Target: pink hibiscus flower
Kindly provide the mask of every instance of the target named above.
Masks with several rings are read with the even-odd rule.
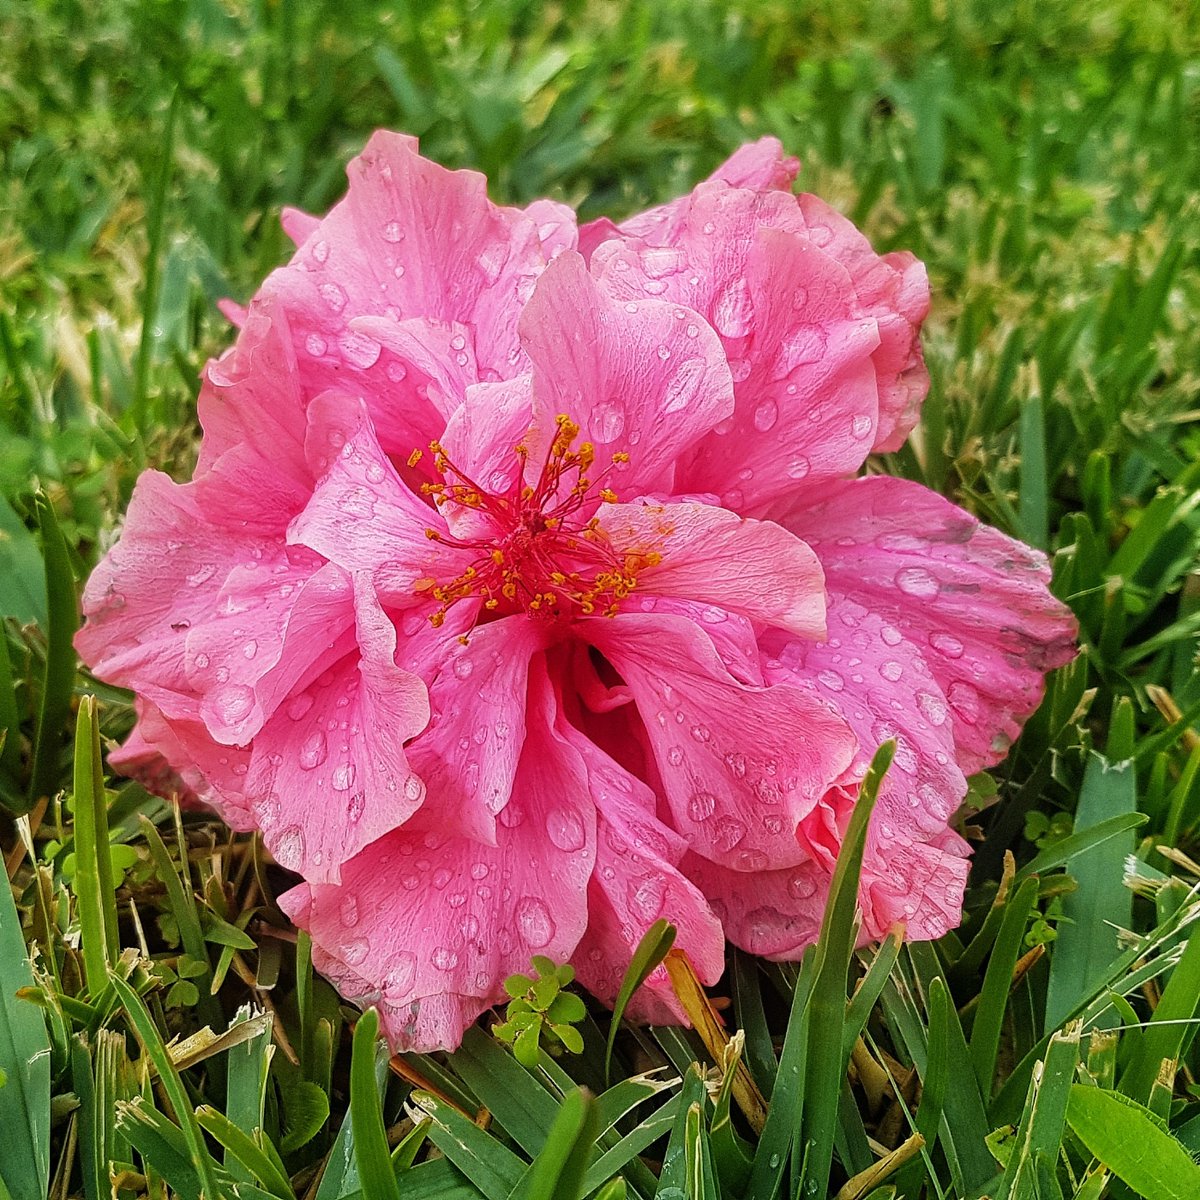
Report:
[[[480,175],[446,171],[421,158],[412,139],[378,133],[351,167],[349,193],[324,219],[284,214],[298,250],[250,303],[235,347],[208,367],[199,406],[205,433],[195,479],[181,486],[152,471],[139,480],[121,539],[88,582],[79,648],[99,676],[137,692],[142,717],[127,769],[164,771],[240,829],[258,828],[279,863],[303,878],[280,902],[313,939],[315,964],[353,1001],[376,1004],[397,1048],[451,1047],[535,952],[573,963],[586,988],[611,1003],[638,938],[657,917],[670,918],[702,981],[721,976],[726,938],[758,954],[793,959],[814,939],[842,835],[867,761],[885,738],[899,746],[870,830],[861,891],[864,938],[904,921],[911,938],[936,938],[959,920],[968,848],[949,826],[971,772],[998,760],[1040,698],[1045,671],[1071,658],[1075,625],[1049,591],[1046,560],[920,486],[884,476],[855,478],[870,453],[897,449],[913,426],[927,383],[917,332],[929,304],[924,269],[907,253],[878,257],[855,228],[814,197],[791,194],[797,167],[771,138],[744,148],[690,195],[625,222],[576,227],[570,210],[543,200],[523,211],[491,205]],[[683,1018],[660,972],[638,993],[634,1015],[661,1022]]]

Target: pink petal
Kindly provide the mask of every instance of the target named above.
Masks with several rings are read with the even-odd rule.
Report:
[[[272,491],[303,492],[312,482],[303,447],[304,397],[287,317],[280,305],[268,297],[258,297],[249,304],[246,320],[234,347],[207,365],[197,408],[204,429],[196,475],[203,478],[220,459],[232,455],[256,468],[261,483],[268,481]],[[256,505],[247,505],[251,519],[262,521]],[[273,519],[278,515],[273,504],[264,513]]]
[[[420,580],[452,579],[469,563],[469,555],[458,565],[454,551],[429,539],[426,530],[445,533],[446,524],[433,507],[417,497],[404,484],[378,442],[365,403],[326,393],[309,405],[307,445],[309,458],[320,477],[307,507],[292,523],[288,533],[289,542],[306,546],[350,572],[373,572],[385,602],[398,607],[419,602],[415,591]]]
[[[968,774],[999,761],[1042,697],[1045,671],[1069,662],[1075,653],[1076,625],[1068,610],[1048,592],[1049,570],[1044,555],[978,522],[974,517],[918,484],[886,477],[873,477],[831,486],[820,504],[793,512],[781,521],[811,544],[822,561],[831,594],[845,595],[888,620],[917,648],[948,701],[957,759]]]
[[[538,199],[524,209],[524,215],[535,223],[544,254],[548,262],[560,252],[576,250],[579,238],[575,211],[568,205],[548,199]]]
[[[863,312],[845,267],[807,240],[793,199],[784,192],[758,194],[707,184],[696,192],[687,225],[675,245],[664,247],[635,242],[613,243],[597,253],[593,266],[605,288],[621,299],[658,294],[698,310],[719,332],[734,375],[735,412],[706,437],[679,476],[678,490],[716,493],[727,508],[758,514],[779,497],[820,490],[826,480],[848,476],[859,468],[869,452],[879,413],[877,370],[873,357],[880,343],[877,321]]]
[[[341,886],[303,884],[280,898],[281,907],[313,937],[314,963],[349,999],[378,1005],[388,1037],[396,1049],[423,1051],[456,1047],[467,1024],[502,996],[503,979],[528,967],[532,954],[543,954],[561,962],[570,960],[587,923],[585,892],[595,859],[595,816],[586,792],[586,775],[578,754],[553,732],[553,701],[544,672],[533,688],[528,735],[512,800],[505,807],[494,847],[446,833],[438,823],[424,824],[423,815],[374,843],[343,867]],[[428,803],[435,810],[439,800],[431,791]]]
[[[271,539],[214,527],[199,503],[196,484],[178,485],[159,472],[147,471],[139,478],[129,505],[122,537],[96,568],[85,587],[82,606],[86,622],[75,638],[79,653],[101,679],[133,689],[169,712],[176,712],[198,691],[188,676],[186,653],[191,631],[213,620],[220,610],[220,597],[228,579],[248,562],[281,564],[279,545]]]
[[[578,623],[579,633],[601,651],[631,689],[647,731],[674,824],[698,854],[745,872],[793,865],[806,855],[795,835],[801,821],[850,764],[856,741],[845,723],[804,690],[783,682],[767,689],[743,685],[726,670],[702,629],[685,619],[657,614],[623,613],[613,620],[595,619]]]
[[[759,192],[780,190],[789,193],[800,168],[799,160],[783,154],[782,144],[775,137],[763,137],[740,147],[708,177],[708,182],[719,181],[731,187]],[[641,238],[660,244],[670,243],[677,237],[686,222],[690,196],[684,196],[631,217],[617,225],[603,217],[580,228],[581,249],[586,244],[588,257],[602,241],[617,237]]]
[[[304,212],[297,208],[290,206],[283,206],[280,215],[280,223],[285,233],[298,248],[320,227],[321,218]]]
[[[517,210],[496,208],[487,198],[484,178],[475,172],[450,172],[418,155],[415,140],[379,131],[348,168],[349,191],[310,234],[290,264],[272,274],[263,291],[278,297],[287,310],[308,395],[335,388],[366,398],[385,449],[402,457],[434,436],[427,379],[414,362],[383,348],[377,339],[352,325],[357,318],[375,316],[398,322],[416,318],[463,326],[473,360],[493,378],[510,376],[521,359],[515,328],[520,306],[545,262],[535,219]]]
[[[396,631],[376,600],[366,576],[355,579],[356,638],[360,653],[344,657],[303,690],[296,690],[256,736],[246,788],[267,845],[281,866],[300,872],[312,883],[338,882],[341,864],[405,821],[419,808],[426,792],[419,777],[410,769],[403,746],[424,729],[429,719],[429,701],[423,681],[395,665]]]
[[[465,647],[451,637],[430,685],[430,702],[433,714],[428,731],[411,747],[412,763],[441,807],[443,827],[493,845],[497,836],[496,819],[512,798],[515,778],[526,739],[526,709],[531,657],[546,645],[547,629],[519,614],[481,625],[473,630]]]
[[[520,320],[521,339],[533,364],[535,405],[544,427],[552,430],[554,415],[565,412],[581,425],[583,438],[595,444],[599,463],[615,452],[629,452],[631,462],[614,467],[610,485],[619,492],[645,493],[670,480],[676,458],[731,411],[732,399],[728,368],[716,336],[697,316],[680,307],[651,301],[618,305],[598,291],[579,254],[562,253],[548,266]]]
[[[689,853],[682,868],[707,898],[722,922],[729,940],[748,952],[783,961],[796,960],[818,937],[832,876],[824,865],[810,861],[789,869],[756,873],[753,887],[747,887],[745,875]],[[961,840],[949,832],[941,843],[902,843],[864,864],[858,899],[862,922],[859,944],[881,939],[909,908],[913,910],[904,930],[909,940],[935,940],[960,923],[963,893],[969,867]]]
[[[246,307],[228,298],[223,298],[216,301],[218,309],[234,327],[239,329],[243,327],[247,319],[248,311]]]
[[[866,314],[877,319],[881,342],[873,357],[879,384],[879,422],[871,452],[880,453],[899,450],[915,424],[930,382],[919,342],[920,327],[930,308],[930,294],[925,266],[907,251],[878,256],[856,226],[817,197],[806,194],[797,198],[812,240],[851,272],[857,297]]]
[[[724,932],[701,893],[675,869],[686,850],[686,841],[654,817],[654,794],[574,728],[560,726],[560,731],[579,752],[588,772],[588,790],[598,809],[596,866],[588,890],[589,924],[572,961],[582,986],[611,1007],[614,1002],[636,946],[651,924],[660,918],[668,919],[677,929],[676,945],[687,952],[703,983],[715,984],[724,971]],[[661,968],[649,977],[626,1012],[633,1019],[659,1024],[687,1021]],[[557,845],[573,845],[581,837],[573,822],[560,822],[548,832]]]
[[[345,653],[354,615],[351,580],[334,565],[293,567],[282,555],[274,564],[253,562],[235,565],[219,592],[215,609],[188,632],[185,648],[185,670],[192,692],[201,697],[199,712],[214,740],[229,745],[246,745],[259,730],[264,721],[296,684],[317,674]]]
[[[598,513],[600,525],[619,553],[659,553],[662,563],[643,569],[638,580],[638,593],[711,603],[762,624],[788,630],[805,637],[821,637],[825,631],[824,576],[815,555],[807,545],[772,522],[749,520],[709,504],[694,503],[602,505]]]
[[[139,716],[138,724],[125,747],[108,755],[111,764],[141,780],[148,789],[169,798],[173,790],[173,781],[165,773],[148,779],[133,755],[157,755],[159,767],[172,773],[185,790],[184,801],[189,797],[216,810],[229,825],[242,832],[258,827],[243,791],[244,780],[249,768],[250,750],[214,743],[195,711],[187,716],[168,719],[152,704],[138,697],[136,705]]]

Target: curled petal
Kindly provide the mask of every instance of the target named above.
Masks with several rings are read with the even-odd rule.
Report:
[[[887,477],[870,477],[830,487],[821,503],[791,513],[781,521],[808,541],[822,561],[831,593],[848,596],[891,622],[920,652],[946,699],[958,762],[968,775],[1000,760],[1042,698],[1045,671],[1068,662],[1075,654],[1076,624],[1068,609],[1049,593],[1050,570],[1044,555],[980,523],[977,519],[920,485]]]
[[[577,730],[565,728],[562,733],[580,753],[588,774],[588,786],[597,808],[597,858],[588,893],[589,924],[573,960],[579,980],[594,996],[611,1005],[616,997],[637,944],[653,922],[664,917],[677,928],[676,945],[687,952],[702,982],[714,985],[724,971],[724,933],[702,894],[676,868],[686,849],[685,840],[655,818],[653,793],[646,785],[620,767]],[[627,1016],[649,1023],[677,1023],[686,1020],[662,967],[651,974],[627,1010]],[[578,840],[573,828],[558,827],[550,836],[564,842]]]
[[[564,252],[547,268],[520,320],[521,339],[533,364],[535,412],[545,429],[552,430],[555,414],[566,413],[580,425],[583,437],[595,445],[598,463],[605,463],[613,453],[629,454],[629,461],[614,464],[610,486],[619,493],[640,494],[671,483],[675,459],[731,411],[732,397],[729,370],[716,337],[700,318],[679,306],[653,302],[617,304],[599,291],[578,254]]]
[[[643,569],[638,581],[639,593],[717,605],[726,612],[743,615],[763,626],[781,628],[805,637],[819,637],[825,633],[824,576],[814,553],[804,542],[772,522],[745,519],[710,504],[695,503],[644,503],[603,505],[598,512],[599,523],[619,553],[661,554],[661,562]]]
[[[502,982],[510,974],[528,969],[531,956],[539,953],[560,961],[570,960],[587,924],[586,888],[595,860],[595,813],[586,799],[586,777],[579,755],[553,732],[553,699],[543,670],[534,684],[529,730],[512,799],[504,809],[493,847],[417,819],[372,844],[343,867],[341,885],[302,884],[280,898],[281,907],[313,937],[314,964],[351,1000],[378,1005],[388,1038],[397,1049],[420,1051],[457,1047],[466,1025],[503,995]]]
[[[843,720],[806,692],[785,682],[765,689],[741,684],[725,669],[704,631],[686,619],[658,614],[629,614],[610,620],[599,618],[580,623],[580,633],[601,651],[630,687],[646,728],[674,825],[697,853],[745,872],[794,865],[806,856],[796,837],[797,827],[831,785],[842,777],[854,754],[855,738]]]
[[[395,665],[396,630],[379,605],[366,575],[355,579],[356,650],[342,658],[305,689],[296,690],[256,737],[245,789],[267,845],[281,866],[301,873],[311,882],[337,882],[342,864],[378,838],[405,822],[419,807],[426,793],[420,777],[409,767],[404,744],[422,731],[429,720],[429,701],[423,680]]]

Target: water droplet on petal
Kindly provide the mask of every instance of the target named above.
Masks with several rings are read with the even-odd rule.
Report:
[[[817,679],[826,688],[833,691],[840,691],[844,689],[844,680],[839,673],[831,669],[826,669],[818,673]]]
[[[885,679],[891,682],[895,682],[899,680],[903,673],[903,667],[899,662],[892,660],[884,662],[879,669],[880,675]]]
[[[748,827],[740,820],[733,817],[722,817],[717,821],[715,842],[718,848],[725,853],[731,850],[745,837]]]
[[[341,764],[334,769],[331,776],[331,787],[337,791],[348,791],[353,784],[356,772],[353,764],[348,762]]]
[[[343,288],[336,283],[328,282],[320,285],[319,292],[322,298],[333,312],[341,312],[347,301],[347,295]]]
[[[231,684],[218,690],[213,697],[213,704],[221,721],[225,724],[231,726],[239,724],[248,716],[254,707],[255,697],[251,688],[238,684]]]
[[[929,692],[919,692],[917,696],[917,702],[921,711],[931,724],[938,726],[943,725],[947,717],[946,703],[939,697]]]
[[[756,408],[753,415],[753,424],[759,432],[767,432],[774,427],[778,420],[779,412],[777,403],[773,400],[767,399],[760,403]]]
[[[705,374],[705,361],[696,357],[682,363],[667,388],[663,398],[663,410],[667,413],[679,411],[687,407],[697,393]]]
[[[953,659],[960,658],[964,652],[964,646],[962,641],[950,634],[939,632],[934,632],[929,637],[929,641],[932,648],[945,657]]]
[[[365,335],[352,331],[346,331],[339,339],[339,345],[346,359],[353,365],[367,370],[377,362],[382,351],[380,343]]]
[[[941,585],[934,575],[924,567],[905,567],[897,573],[895,580],[897,587],[907,595],[922,599],[932,599],[939,594]]]
[[[282,831],[273,849],[274,856],[278,864],[286,869],[298,871],[303,860],[305,848],[304,835],[299,826],[293,824]]]
[[[312,733],[306,738],[299,751],[298,760],[302,769],[311,770],[322,764],[327,758],[327,747],[326,734],[319,729]]]
[[[868,416],[860,415],[853,418],[851,426],[851,430],[853,437],[860,440],[865,438],[870,434],[873,427],[873,420]]]
[[[661,875],[651,875],[635,881],[631,880],[627,889],[627,900],[632,911],[644,921],[651,922],[657,918],[664,906],[666,895],[666,881]]]
[[[414,988],[416,960],[414,955],[407,951],[398,951],[395,956],[388,970],[383,977],[383,987],[386,993],[398,999],[407,996]]]
[[[556,928],[546,904],[536,897],[526,896],[517,904],[515,914],[519,932],[529,947],[536,949],[546,946],[554,937]]]
[[[587,841],[583,822],[574,810],[564,807],[558,807],[551,810],[546,821],[547,835],[554,846],[566,852],[573,852],[582,849]]]
[[[979,694],[971,684],[961,680],[952,682],[947,690],[947,698],[956,715],[969,725],[978,724],[982,711],[982,703]]]
[[[787,469],[788,476],[793,479],[802,479],[809,474],[811,467],[809,460],[803,456],[798,456],[792,460]]]
[[[430,956],[430,961],[441,971],[453,971],[458,964],[458,955],[448,946],[438,946]]]
[[[314,357],[319,357],[325,354],[327,350],[327,343],[324,338],[314,333],[310,333],[305,340],[305,347],[309,354]]]
[[[716,798],[710,791],[698,790],[692,794],[688,804],[688,815],[694,822],[703,822],[712,816],[716,805]]]
[[[385,241],[395,244],[403,240],[405,235],[398,221],[389,221],[383,226],[382,235]]]

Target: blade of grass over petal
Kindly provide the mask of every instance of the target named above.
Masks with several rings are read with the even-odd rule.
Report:
[[[355,1025],[352,1042],[349,1118],[353,1127],[355,1160],[364,1193],[373,1200],[400,1200],[401,1192],[391,1162],[375,1071],[379,1026],[378,1014],[373,1008],[367,1010]]]
[[[807,1168],[802,1179],[801,1196],[815,1199],[827,1195],[833,1156],[839,1094],[849,1058],[843,1044],[845,1036],[847,977],[857,935],[856,914],[859,882],[869,820],[881,786],[895,754],[896,742],[887,740],[877,751],[862,782],[837,861],[817,943],[808,1029],[801,1142],[793,1143],[793,1164],[801,1144],[807,1156]]]
[[[675,927],[664,919],[658,919],[646,930],[635,949],[617,994],[605,1049],[604,1067],[605,1083],[610,1080],[612,1053],[622,1017],[633,995],[657,966],[661,963],[673,946],[676,935]]]

